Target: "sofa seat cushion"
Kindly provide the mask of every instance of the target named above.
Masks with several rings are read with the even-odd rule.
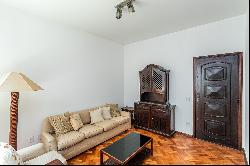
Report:
[[[116,117],[115,117],[110,120],[116,121],[119,125],[129,122],[130,118],[129,117],[120,116]]]
[[[103,131],[108,131],[118,126],[119,124],[119,123],[113,120],[107,120],[97,123],[93,124],[100,127],[101,127],[105,130]]]
[[[103,128],[95,125],[86,124],[88,125],[84,125],[81,129],[80,127],[79,132],[84,134],[85,136],[85,138],[89,138],[97,135],[103,133]]]
[[[44,154],[40,156],[28,161],[23,164],[26,165],[45,165],[52,161],[57,159],[61,161],[64,165],[67,165],[67,161],[66,160],[62,155],[55,151],[51,151],[49,152]]]
[[[72,131],[63,135],[58,136],[57,139],[58,146],[58,150],[61,150],[72,146],[84,140],[85,139],[85,135],[83,133],[76,131]]]

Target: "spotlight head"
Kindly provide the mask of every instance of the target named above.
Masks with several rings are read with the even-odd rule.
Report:
[[[129,13],[134,13],[135,11],[135,9],[132,3],[132,1],[129,1],[127,5]]]
[[[122,9],[118,7],[117,9],[116,16],[117,19],[121,19],[122,17]]]

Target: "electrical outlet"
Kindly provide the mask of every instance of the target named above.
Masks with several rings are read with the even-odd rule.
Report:
[[[40,142],[41,136],[42,135],[38,135],[37,138],[37,142]]]
[[[191,97],[186,97],[186,101],[189,102],[191,102]]]
[[[32,135],[29,139],[29,143],[31,144],[35,142],[35,137],[33,136]]]

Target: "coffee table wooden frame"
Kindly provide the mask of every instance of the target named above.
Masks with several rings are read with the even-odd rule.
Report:
[[[151,143],[151,154],[153,157],[153,140],[151,137],[150,140],[143,145],[143,146],[139,148],[133,153],[123,162],[113,156],[106,152],[102,149],[101,151],[100,149],[100,165],[104,165],[104,161],[103,159],[104,155],[108,156],[111,159],[116,161],[118,163],[116,164],[123,165],[124,165],[128,163],[133,157],[139,153],[150,143]],[[112,145],[113,144],[109,145],[112,146]]]

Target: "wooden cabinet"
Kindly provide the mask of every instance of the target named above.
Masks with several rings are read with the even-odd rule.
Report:
[[[145,129],[151,131],[168,136],[172,136],[175,131],[175,122],[174,124],[175,116],[175,106],[172,106],[169,102],[169,70],[167,70],[162,67],[157,65],[152,64],[147,66],[143,70],[139,72],[140,76],[140,102],[135,102],[135,112],[134,110],[135,118],[135,127]]]
[[[164,135],[168,136],[172,136],[174,134],[175,130],[174,118],[175,116],[175,106],[167,105],[161,105],[153,103],[147,103],[137,102],[139,103],[135,103],[135,127],[144,129],[148,130]]]

